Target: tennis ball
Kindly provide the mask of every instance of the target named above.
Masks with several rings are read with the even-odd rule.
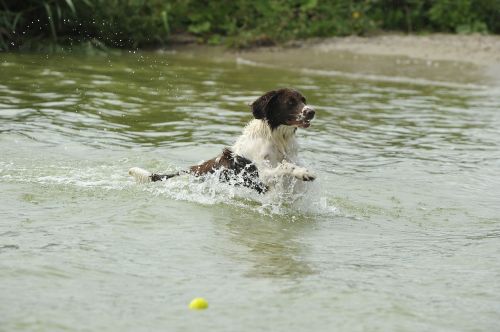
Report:
[[[203,298],[196,298],[192,300],[189,305],[189,308],[193,310],[203,310],[208,308],[208,302]]]

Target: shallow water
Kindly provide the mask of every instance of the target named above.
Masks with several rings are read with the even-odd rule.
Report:
[[[310,62],[274,61],[275,54],[226,54],[190,51],[128,54],[103,56],[0,54],[0,330],[176,331],[181,330],[245,331],[266,330],[278,331],[331,330],[360,331],[493,331],[500,326],[500,88],[470,70],[461,82],[450,75],[453,63],[434,67],[431,75],[386,60],[385,67],[375,62],[370,63],[384,72],[366,71],[369,61],[357,69],[352,63],[345,71],[321,60],[324,54],[311,55]],[[279,193],[263,196],[210,179],[204,183],[186,176],[163,183],[136,185],[126,174],[132,165],[162,171],[180,169],[212,157],[232,143],[251,116],[247,105],[266,90],[284,86],[297,87],[316,108],[318,116],[309,130],[300,130],[301,155],[319,176],[301,196]],[[206,312],[193,312],[186,308],[191,298],[204,296],[211,306]]]

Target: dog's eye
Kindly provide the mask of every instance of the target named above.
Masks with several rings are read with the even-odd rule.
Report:
[[[294,100],[290,100],[286,103],[290,106],[292,106],[296,104],[296,101]]]

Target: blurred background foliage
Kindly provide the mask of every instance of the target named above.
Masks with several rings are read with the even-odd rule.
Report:
[[[0,0],[0,50],[33,49],[51,47],[72,48],[80,47],[99,48],[113,47],[130,49],[161,46],[184,40],[213,44],[224,44],[234,47],[246,47],[275,44],[289,40],[312,37],[344,36],[353,34],[362,35],[378,31],[428,32],[483,33],[500,33],[500,0],[218,0],[214,1],[204,0]]]

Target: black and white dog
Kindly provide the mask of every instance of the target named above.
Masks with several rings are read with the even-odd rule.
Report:
[[[238,185],[242,185],[256,190],[260,193],[264,193],[279,180],[288,177],[293,177],[303,181],[311,181],[315,179],[315,174],[298,164],[298,145],[296,139],[296,128],[308,128],[316,113],[311,107],[306,105],[306,100],[301,93],[295,90],[285,88],[268,92],[253,102],[251,106],[254,119],[250,121],[232,147],[224,149],[220,155],[199,165],[193,166],[188,170],[172,174],[160,174],[152,173],[137,167],[131,168],[128,173],[135,178],[137,182],[161,181],[183,174],[191,174],[197,176],[218,172],[220,179]]]

